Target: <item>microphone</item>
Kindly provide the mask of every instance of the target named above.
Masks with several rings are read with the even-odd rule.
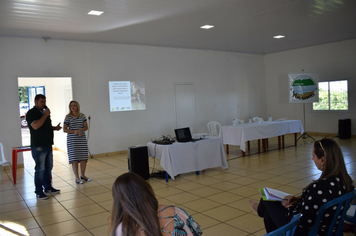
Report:
[[[44,111],[49,107],[45,106],[44,106]]]

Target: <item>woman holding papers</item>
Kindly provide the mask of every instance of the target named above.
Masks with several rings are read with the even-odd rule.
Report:
[[[302,212],[303,215],[297,228],[294,235],[299,235],[303,236],[308,235],[310,229],[314,224],[318,210],[323,204],[349,192],[354,190],[351,177],[347,173],[342,152],[338,144],[333,139],[325,138],[315,142],[312,153],[312,158],[317,168],[322,171],[320,177],[304,188],[301,196],[293,196],[289,195],[283,198],[281,202],[277,201],[266,201],[262,199],[259,204],[251,200],[249,202],[251,207],[260,217],[264,218],[265,226],[267,233],[271,232],[284,225],[290,222],[294,215]],[[324,215],[318,235],[326,235],[325,227],[331,222],[332,217]]]

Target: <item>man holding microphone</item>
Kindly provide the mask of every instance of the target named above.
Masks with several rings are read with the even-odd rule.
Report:
[[[26,119],[29,126],[31,137],[31,150],[32,156],[35,162],[35,174],[34,179],[36,190],[35,188],[36,198],[43,200],[48,199],[47,195],[43,192],[50,193],[59,193],[60,190],[53,188],[51,182],[51,173],[53,166],[53,154],[52,150],[53,140],[53,130],[57,130],[57,131],[61,129],[60,123],[56,126],[52,126],[50,115],[50,109],[47,108],[46,103],[46,98],[43,94],[39,94],[35,96],[35,106],[31,109],[30,109],[26,115]]]

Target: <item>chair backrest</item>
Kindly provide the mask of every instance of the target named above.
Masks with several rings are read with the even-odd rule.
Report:
[[[353,227],[356,227],[356,204],[351,204],[351,205],[347,212],[345,216],[345,220],[354,224]],[[356,230],[355,232],[355,236],[356,236]]]
[[[0,153],[1,157],[0,162],[0,180],[4,179],[3,178],[3,167],[4,165],[8,165],[10,168],[11,176],[12,174],[12,172],[11,163],[5,159],[4,152],[3,144],[0,141]]]
[[[300,214],[295,215],[289,223],[265,235],[266,236],[282,236],[286,235],[287,236],[291,236],[293,235],[296,228],[299,223],[300,219],[302,216],[302,214],[298,213]]]
[[[356,204],[352,203],[345,216],[345,220],[346,220],[355,224],[356,224]],[[355,233],[356,235],[356,232]]]
[[[253,117],[252,121],[255,122],[259,122],[260,118],[261,117]]]
[[[3,145],[0,141],[0,154],[1,156],[0,163],[4,163],[7,162],[5,158],[3,149]]]
[[[209,135],[212,136],[219,136],[221,127],[220,123],[213,121],[209,121],[211,122],[208,122],[207,126],[209,131]]]
[[[332,217],[332,220],[328,227],[327,232],[327,236],[329,236],[333,235],[333,232],[334,228],[336,230],[336,234],[334,232],[334,235],[339,235],[343,235],[342,230],[343,232],[343,224],[346,213],[350,205],[351,200],[355,197],[355,190],[349,193],[345,194],[322,205],[318,211],[317,217],[316,218],[315,223],[311,228],[309,232],[309,236],[312,236],[317,235],[319,230],[320,224],[324,215],[324,212],[328,209],[334,208],[337,207],[337,208]]]

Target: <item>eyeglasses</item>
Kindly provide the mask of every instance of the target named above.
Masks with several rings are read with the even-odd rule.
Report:
[[[321,147],[325,154],[325,151],[322,145],[321,141],[318,141],[318,143],[319,143]]]

